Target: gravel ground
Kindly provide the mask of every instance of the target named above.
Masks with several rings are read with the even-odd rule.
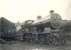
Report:
[[[56,47],[52,46],[50,47],[46,45],[38,45],[37,43],[37,45],[29,43],[24,42],[26,43],[22,42],[18,42],[14,41],[16,42],[8,42],[5,44],[0,44],[0,50],[71,50],[71,46],[70,45],[66,46],[62,46]]]

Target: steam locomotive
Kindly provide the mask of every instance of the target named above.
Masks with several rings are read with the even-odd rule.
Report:
[[[61,25],[61,21],[57,21],[45,20],[38,20],[40,21],[32,22],[29,26],[29,23],[27,27],[27,24],[24,28],[24,31],[23,40],[27,42],[39,44],[43,44],[54,45],[64,45],[65,44],[65,40],[64,35],[62,32],[62,30],[60,30]],[[31,21],[31,20],[30,19],[30,21]]]

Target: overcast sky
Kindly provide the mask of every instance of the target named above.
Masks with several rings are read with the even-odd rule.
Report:
[[[15,23],[19,21],[22,22],[29,19],[36,19],[36,18],[38,15],[41,15],[42,17],[48,16],[49,13],[49,10],[53,9],[53,10],[55,10],[55,12],[59,13],[62,16],[63,19],[71,19],[71,18],[66,16],[67,15],[69,16],[69,14],[65,14],[68,13],[69,10],[68,9],[71,9],[69,8],[70,0],[0,0],[0,17],[4,17],[7,18],[9,20]],[[67,10],[68,10],[68,11]]]

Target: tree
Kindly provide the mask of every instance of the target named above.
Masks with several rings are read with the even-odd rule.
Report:
[[[66,33],[67,33],[71,32],[71,22],[66,22],[68,23],[63,24],[61,28],[62,31]]]
[[[68,40],[66,39],[71,40],[71,21],[70,21],[64,24],[63,25],[60,30],[63,32],[61,33],[65,35],[65,39]]]

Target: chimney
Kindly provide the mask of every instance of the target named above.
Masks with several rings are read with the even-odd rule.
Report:
[[[42,18],[42,16],[37,16],[37,20],[41,20]]]

